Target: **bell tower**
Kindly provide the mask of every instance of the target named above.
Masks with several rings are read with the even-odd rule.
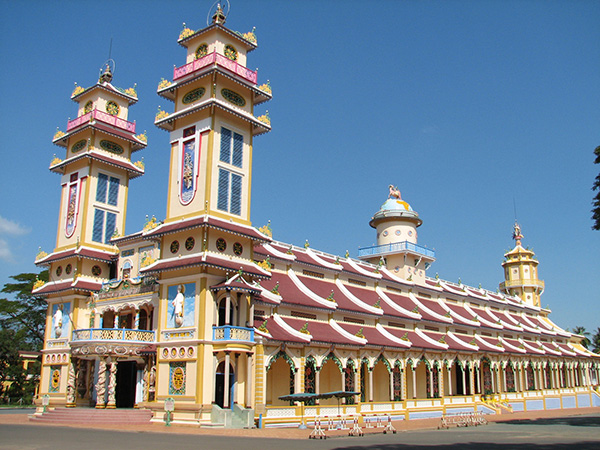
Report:
[[[202,213],[250,226],[250,215],[253,137],[271,131],[270,121],[267,114],[255,118],[254,107],[271,99],[271,87],[267,84],[257,86],[257,72],[248,68],[248,54],[258,47],[254,31],[242,34],[234,32],[224,26],[226,17],[219,5],[208,27],[195,31],[185,26],[177,41],[186,51],[186,64],[174,68],[173,81],[161,80],[157,94],[174,103],[174,110],[171,114],[159,109],[154,125],[169,131],[171,148],[166,223]]]
[[[521,244],[523,237],[519,224],[515,222],[513,234],[513,238],[516,242],[516,246],[504,255],[505,260],[502,264],[505,276],[505,281],[499,284],[499,289],[509,295],[517,296],[526,304],[531,306],[540,307],[540,298],[544,289],[544,282],[538,278],[538,271],[537,267],[539,263],[535,258],[535,253],[527,248],[523,248]]]

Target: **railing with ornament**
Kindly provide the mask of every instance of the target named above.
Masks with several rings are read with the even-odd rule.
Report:
[[[139,342],[155,342],[155,331],[147,330],[140,330],[128,329],[122,328],[124,329],[78,329],[73,331],[73,336],[72,341],[116,341]]]
[[[136,126],[135,122],[130,122],[124,119],[117,117],[96,109],[95,109],[90,112],[69,121],[67,125],[67,132],[83,124],[95,119],[129,132],[135,133]]]
[[[435,251],[431,250],[427,248],[407,241],[399,242],[375,246],[360,248],[358,251],[358,257],[364,257],[388,254],[397,252],[406,251],[423,255],[428,257],[435,258]]]
[[[241,341],[254,342],[254,329],[250,328],[240,327],[227,325],[225,326],[213,326],[213,341]]]
[[[254,84],[257,84],[257,72],[249,69],[231,60],[220,54],[214,52],[207,55],[180,67],[175,67],[173,78],[174,81],[208,66],[212,64],[215,64],[222,67]]]

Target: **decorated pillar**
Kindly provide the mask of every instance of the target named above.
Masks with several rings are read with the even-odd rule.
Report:
[[[116,408],[116,381],[117,363],[116,361],[112,361],[109,367],[110,367],[108,387],[108,400],[106,406],[107,409],[112,409]]]
[[[114,324],[113,328],[117,329],[118,327],[119,329],[118,322],[119,316],[118,312],[115,311],[114,318]]]
[[[102,409],[105,408],[106,379],[106,358],[101,357],[99,362],[98,371],[98,378],[96,386],[96,393],[97,399],[96,404],[96,408]]]
[[[417,398],[417,394],[416,377],[416,369],[414,365],[411,365],[412,372],[413,386],[413,393],[412,398],[415,399]]]
[[[476,392],[477,394],[481,394],[481,373],[479,365],[476,365],[475,367],[476,373],[475,377],[476,381]]]
[[[428,393],[427,393],[430,398],[433,398],[434,394],[433,377],[433,372],[434,368],[432,364],[427,363],[428,374],[429,380],[428,389]]]
[[[225,325],[231,325],[231,316],[230,312],[231,304],[231,295],[230,291],[227,291],[226,298]]]
[[[525,378],[525,383],[523,391],[524,389],[524,391],[528,390],[529,383],[528,376],[527,367],[525,366],[522,368],[524,369],[523,371]]]
[[[246,375],[246,379],[245,402],[245,408],[252,408],[252,386],[253,385],[252,380],[252,354],[248,353],[246,355],[246,362],[247,366]],[[294,369],[295,383],[295,387],[297,384],[297,376],[298,370],[297,368]]]
[[[492,366],[490,366],[491,374],[492,389],[492,393],[496,393],[496,388],[495,386],[496,378],[495,374],[496,368]]]
[[[225,351],[225,359],[224,382],[224,394],[223,407],[226,408],[230,405],[230,387],[231,389],[230,382],[230,353]]]
[[[137,330],[139,329],[140,310],[141,309],[137,308],[136,307],[135,314],[134,329]]]
[[[66,403],[66,407],[76,407],[76,373],[75,366],[77,363],[77,359],[72,357],[69,364],[68,369],[67,388]]]
[[[449,396],[453,396],[453,392],[452,389],[453,385],[452,380],[452,363],[449,363],[447,366],[448,378]]]
[[[373,367],[369,367],[368,369],[369,377],[369,402],[373,402]]]

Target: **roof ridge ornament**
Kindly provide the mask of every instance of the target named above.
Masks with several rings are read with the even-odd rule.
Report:
[[[521,246],[521,241],[524,237],[521,232],[521,228],[517,221],[515,219],[515,222],[513,232],[513,238],[516,242],[516,246]]]
[[[116,65],[114,60],[109,58],[103,65],[104,69],[100,68],[99,83],[109,83],[112,81],[115,70]]]
[[[213,4],[209,10],[207,17],[207,26],[210,26],[211,24],[219,24],[223,25],[225,23],[230,10],[230,4],[229,0],[224,0],[222,8],[222,2],[217,1]],[[211,18],[211,13],[214,12]],[[211,23],[210,19],[212,19],[212,23]]]

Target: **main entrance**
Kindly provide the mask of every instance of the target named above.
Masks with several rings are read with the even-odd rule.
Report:
[[[136,381],[137,365],[135,361],[125,361],[121,362],[118,362],[117,366],[116,381],[116,408],[133,408],[135,403],[136,389]]]
[[[227,388],[225,384],[225,363],[221,362],[217,368],[215,380],[215,402],[220,408],[228,409],[233,402],[234,382],[235,380],[233,368],[230,364],[229,366],[229,393],[227,401],[225,401],[225,389]]]

